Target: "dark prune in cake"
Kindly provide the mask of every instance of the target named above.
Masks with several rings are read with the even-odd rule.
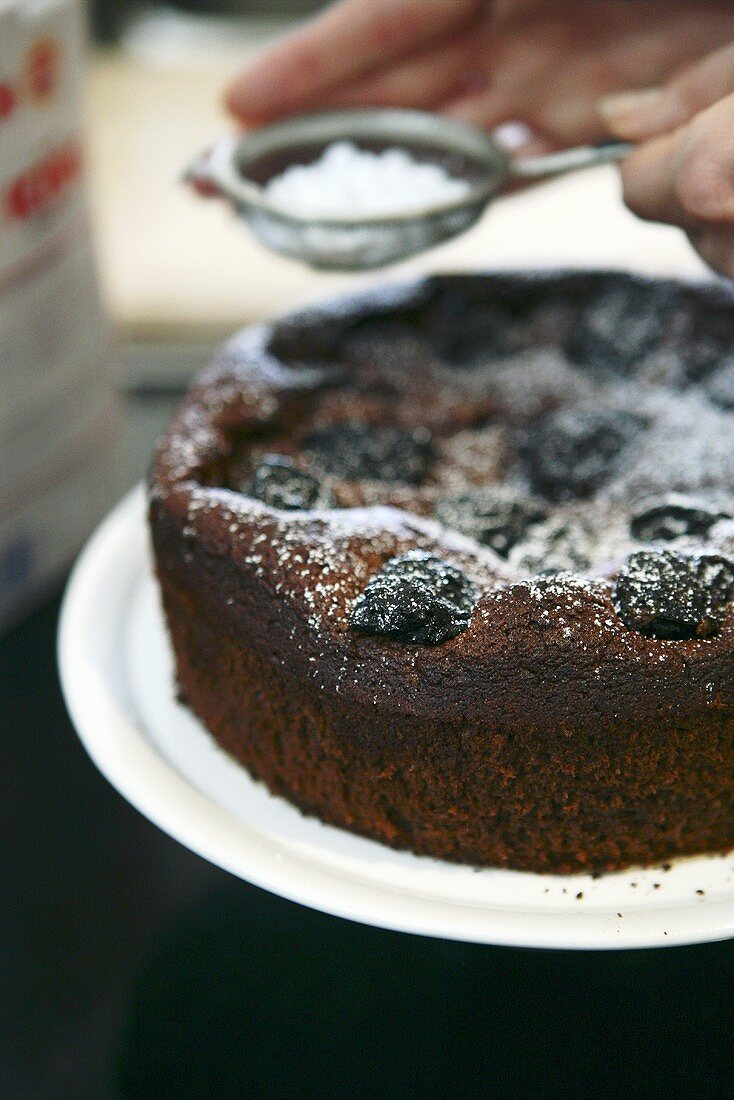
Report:
[[[413,551],[389,560],[371,579],[352,607],[349,617],[350,626],[359,632],[386,636],[404,642],[433,646],[449,640],[467,629],[476,600],[475,588],[459,569],[433,555],[419,551]]]
[[[425,320],[425,327],[437,356],[447,365],[455,368],[476,369],[512,354],[524,347],[532,340],[529,322],[532,312],[538,308],[541,296],[535,294],[525,295],[518,285],[514,294],[488,295],[485,290],[461,276],[445,279],[441,292],[436,295],[429,314]]]
[[[660,552],[641,551],[631,555],[616,581],[614,598],[618,613],[626,626],[647,636],[665,640],[682,640],[711,637],[719,631],[729,604],[734,597],[734,561],[719,555],[685,555],[665,550]]]
[[[666,297],[663,287],[657,289],[658,301],[652,302],[650,290],[640,290],[636,300],[625,291],[618,288],[598,295],[598,300],[587,307],[576,320],[570,331],[566,347],[567,354],[573,363],[588,370],[608,375],[612,373],[624,377],[632,375],[645,355],[661,342],[665,329],[665,313]]]
[[[331,495],[324,492],[320,483],[313,475],[297,467],[289,455],[271,454],[264,457],[254,469],[248,489],[249,495],[272,507],[284,510],[309,509],[320,503],[327,504],[331,503]]]
[[[336,313],[331,309],[311,308],[283,319],[273,327],[269,340],[269,351],[279,362],[304,364],[315,363],[341,367],[344,350],[355,335],[365,328],[384,325],[397,325],[415,328],[436,294],[435,288],[427,280],[412,287],[394,288],[394,292],[385,292],[379,307],[368,310],[346,309]]]
[[[490,548],[501,557],[507,557],[513,547],[522,540],[530,527],[546,518],[546,510],[536,501],[513,490],[497,487],[489,489],[477,489],[476,491],[442,499],[437,502],[435,513],[437,519],[446,526]]]
[[[592,566],[594,554],[594,534],[582,523],[557,514],[529,529],[526,539],[515,546],[510,555],[511,565],[526,572],[546,575],[558,573],[582,573]]]
[[[622,410],[610,409],[584,409],[564,408],[542,417],[530,430],[521,447],[521,454],[527,476],[534,491],[555,502],[587,497],[601,487],[615,469],[621,454],[636,436],[642,425],[639,418]]]
[[[685,378],[692,384],[703,382],[719,369],[732,356],[732,322],[731,303],[726,301],[711,305],[705,316],[697,314],[695,310],[683,309],[679,311],[673,327],[675,336],[675,352],[681,362]],[[682,302],[687,296],[687,290],[681,297]]]
[[[520,332],[517,323],[507,311],[498,306],[486,304],[463,314],[457,312],[452,324],[435,336],[434,345],[440,358],[450,366],[471,369],[483,366],[494,360],[503,358],[518,350],[521,345]]]
[[[733,518],[734,512],[685,495],[671,493],[648,503],[633,515],[630,522],[630,531],[635,538],[643,542],[668,541],[685,536],[705,536],[718,520]]]
[[[315,429],[303,440],[303,449],[313,467],[329,475],[346,480],[371,480],[418,485],[425,479],[435,459],[435,449],[429,432],[422,428],[405,429],[394,426],[382,426],[356,421],[345,421]]]
[[[734,356],[724,360],[704,381],[704,388],[710,400],[720,407],[726,410],[734,410]]]
[[[341,345],[341,351],[346,362],[361,365],[379,364],[380,383],[383,388],[389,383],[385,375],[390,369],[401,370],[406,361],[424,365],[431,362],[431,349],[427,336],[404,322],[379,319],[372,322],[366,321],[347,333]],[[394,393],[399,389],[393,382],[391,386]]]

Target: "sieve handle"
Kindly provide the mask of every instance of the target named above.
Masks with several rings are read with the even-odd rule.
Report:
[[[617,161],[623,158],[632,150],[633,146],[627,143],[615,142],[609,142],[594,146],[582,146],[547,155],[509,161],[508,170],[510,175],[517,178],[531,179],[562,174],[580,169]]]

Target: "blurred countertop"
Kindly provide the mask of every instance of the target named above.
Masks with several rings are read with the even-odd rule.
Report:
[[[593,267],[616,266],[657,274],[701,275],[705,270],[679,230],[638,222],[621,204],[617,171],[612,166],[572,175],[496,202],[478,226],[464,236],[386,272],[357,277],[316,273],[267,251],[252,239],[223,204],[198,198],[179,182],[182,169],[217,136],[233,129],[220,104],[223,86],[263,38],[244,35],[226,49],[195,52],[130,50],[101,51],[93,55],[88,75],[87,130],[90,193],[104,297],[121,338],[129,342],[207,343],[223,338],[243,324],[366,281],[438,269],[581,265]]]

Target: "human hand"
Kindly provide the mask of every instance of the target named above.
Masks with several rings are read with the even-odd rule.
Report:
[[[608,99],[602,106],[609,126],[618,137],[641,144],[621,165],[625,201],[635,213],[644,219],[667,222],[682,227],[703,259],[719,272],[734,278],[734,46],[726,47],[687,69],[663,87]]]
[[[227,107],[241,122],[254,127],[304,110],[383,105],[439,110],[488,129],[507,121],[523,121],[535,136],[524,152],[546,151],[609,136],[597,108],[598,98],[608,93],[657,85],[682,66],[707,53],[734,34],[734,6],[713,0],[520,0],[344,0],[268,49],[235,79],[227,93]]]

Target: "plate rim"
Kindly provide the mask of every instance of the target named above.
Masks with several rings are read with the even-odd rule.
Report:
[[[90,758],[112,786],[156,826],[195,853],[232,874],[284,898],[339,917],[402,932],[495,945],[566,949],[609,949],[646,948],[710,942],[734,937],[734,898],[692,902],[657,908],[626,909],[622,917],[605,910],[544,911],[470,904],[396,890],[394,885],[351,877],[249,827],[187,780],[150,740],[138,719],[119,701],[89,653],[89,635],[98,618],[100,586],[112,582],[118,598],[123,587],[130,589],[145,566],[145,486],[140,483],[117,504],[87,541],[71,573],[62,602],[58,632],[58,662],[63,695],[75,729]],[[666,929],[660,927],[660,913],[665,913]]]

